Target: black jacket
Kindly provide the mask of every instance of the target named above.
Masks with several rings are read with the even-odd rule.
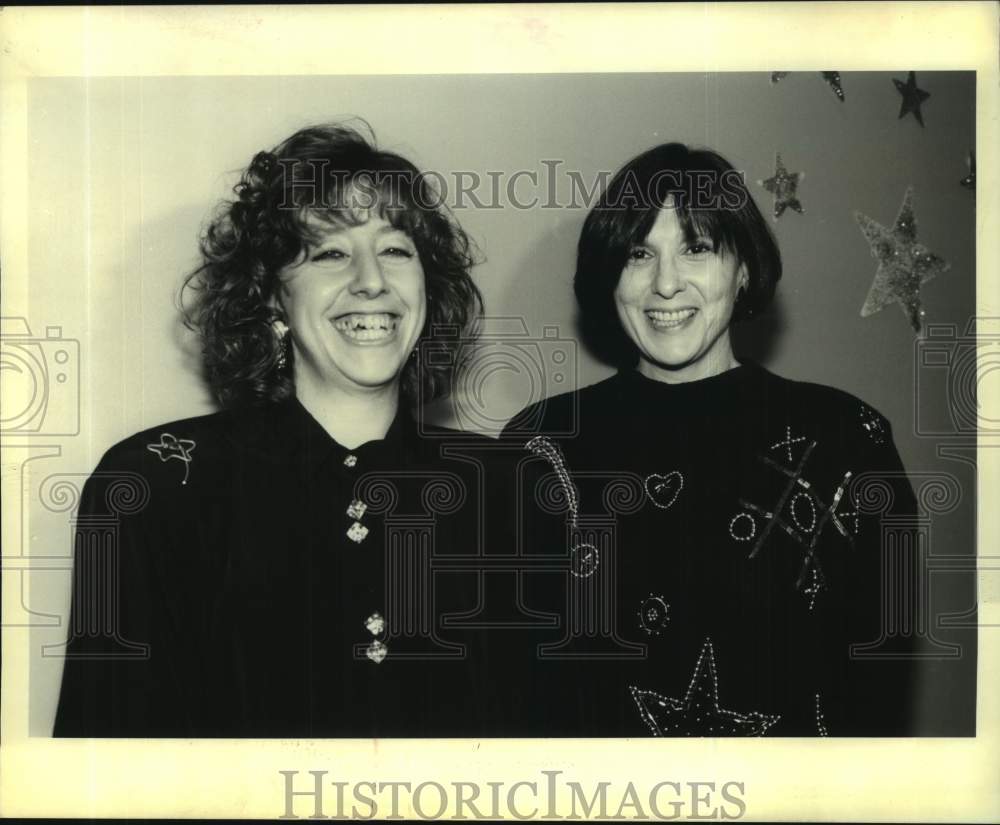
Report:
[[[71,737],[324,736],[336,737],[473,735],[484,709],[473,699],[482,688],[465,631],[447,627],[447,616],[474,613],[477,596],[475,566],[442,563],[448,557],[476,557],[483,545],[484,446],[490,439],[420,426],[401,412],[385,438],[348,451],[332,439],[296,399],[282,403],[177,421],[136,434],[108,450],[84,488],[78,515],[71,629],[54,735]]]

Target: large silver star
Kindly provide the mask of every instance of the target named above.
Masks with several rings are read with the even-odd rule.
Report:
[[[640,714],[655,736],[761,736],[780,719],[780,715],[766,715],[756,711],[741,713],[719,708],[718,688],[713,649],[710,639],[705,639],[693,675],[683,699],[678,699],[630,686],[629,690],[638,707]]]
[[[774,219],[779,218],[788,206],[798,212],[803,214],[803,208],[797,197],[797,188],[800,181],[804,176],[801,172],[789,173],[781,161],[780,154],[775,154],[775,171],[773,177],[757,182],[774,195]]]
[[[888,229],[864,214],[855,211],[855,217],[871,248],[871,254],[880,262],[860,315],[866,318],[892,303],[899,303],[915,332],[920,332],[923,314],[920,298],[920,288],[923,283],[950,269],[950,263],[932,253],[916,241],[917,228],[912,206],[913,187],[906,190],[901,208],[892,229]]]

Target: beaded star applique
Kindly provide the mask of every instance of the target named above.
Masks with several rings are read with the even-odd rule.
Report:
[[[780,715],[769,715],[756,711],[741,713],[719,707],[718,684],[713,647],[710,640],[706,638],[684,697],[679,699],[631,686],[629,690],[644,721],[655,736],[762,736],[781,719]]]

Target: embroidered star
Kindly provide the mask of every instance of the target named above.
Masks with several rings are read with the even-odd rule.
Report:
[[[683,699],[668,697],[632,686],[629,689],[642,717],[655,736],[762,736],[780,719],[780,715],[768,715],[755,711],[740,713],[719,707],[718,688],[713,649],[710,639],[705,639],[693,675]]]
[[[775,155],[775,171],[774,176],[757,182],[774,195],[774,202],[773,213],[775,219],[779,218],[788,206],[801,214],[804,210],[797,196],[797,188],[800,180],[805,176],[801,173],[789,173],[781,161],[780,154]]]
[[[170,433],[161,433],[160,442],[146,445],[149,450],[157,454],[163,463],[173,458],[185,462],[185,476],[181,483],[186,485],[190,465],[192,458],[190,453],[196,447],[196,441],[188,439],[179,439]]]
[[[913,189],[908,188],[893,227],[889,229],[860,212],[855,212],[855,217],[879,265],[861,312],[861,317],[868,317],[891,303],[899,303],[915,332],[920,332],[924,313],[920,299],[920,288],[923,283],[950,269],[950,263],[929,251],[916,240],[917,229],[912,205]]]
[[[899,119],[903,118],[906,114],[912,113],[922,128],[924,124],[921,109],[921,104],[930,97],[929,93],[918,88],[914,71],[910,71],[906,82],[893,78],[894,85],[902,97]]]

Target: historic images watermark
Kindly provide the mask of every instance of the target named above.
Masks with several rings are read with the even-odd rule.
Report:
[[[421,781],[340,781],[330,778],[327,770],[282,770],[283,812],[278,819],[361,819],[476,820],[511,819],[574,820],[589,819],[612,821],[730,820],[742,818],[747,812],[746,783],[738,781],[661,781],[648,786],[607,782],[583,783],[562,777],[562,770],[543,770],[538,777],[516,781]]]
[[[687,209],[719,209],[735,211],[743,207],[749,196],[743,172],[735,170],[720,172],[708,169],[683,172],[666,168],[642,183],[633,171],[626,174],[612,197],[604,195],[613,174],[606,169],[587,175],[578,170],[565,168],[563,159],[540,159],[539,168],[514,170],[457,170],[446,173],[430,170],[415,174],[405,170],[341,170],[332,168],[328,158],[304,160],[277,158],[278,178],[277,189],[283,193],[278,209],[300,209],[305,206],[348,209],[362,212],[378,207],[391,211],[412,203],[425,210],[448,209],[588,210],[600,201],[604,210],[648,209],[666,206]]]

